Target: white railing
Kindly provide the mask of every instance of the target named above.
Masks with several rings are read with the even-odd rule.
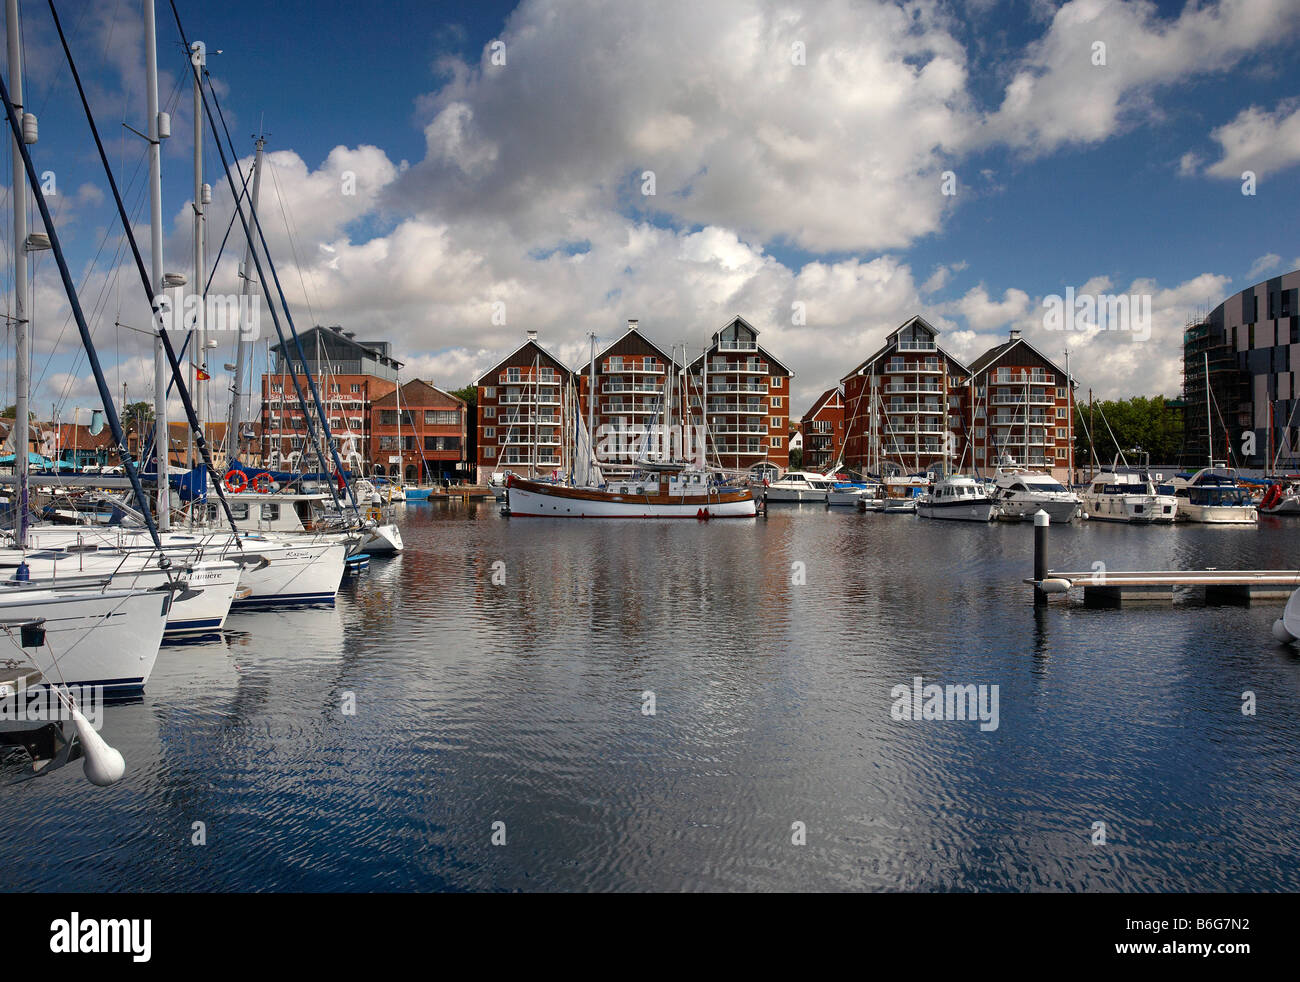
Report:
[[[761,383],[716,383],[710,382],[707,392],[713,394],[745,393],[766,394],[768,390],[768,385]]]
[[[767,413],[767,409],[760,404],[737,404],[711,403],[708,408],[710,415],[745,414],[755,414],[762,415]]]

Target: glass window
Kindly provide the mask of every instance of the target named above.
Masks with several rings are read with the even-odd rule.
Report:
[[[279,519],[280,515],[280,503],[266,502],[261,505],[261,519],[267,521],[275,521]]]

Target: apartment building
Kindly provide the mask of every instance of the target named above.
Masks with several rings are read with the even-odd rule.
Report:
[[[795,374],[758,343],[758,331],[738,314],[721,330],[713,334],[710,346],[685,371],[686,415],[693,425],[705,427],[708,464],[743,471],[768,461],[784,470],[789,462],[790,383]]]
[[[837,387],[828,390],[819,396],[801,419],[799,432],[802,438],[802,469],[826,474],[839,460],[844,441],[845,423],[845,405],[843,395]]]
[[[937,344],[938,330],[921,317],[915,315],[888,336],[884,345],[841,379],[845,409],[844,463],[849,467],[869,473],[894,472],[915,473],[938,467],[957,468],[970,444],[965,410],[971,369]]]
[[[566,444],[570,439],[569,424],[577,405],[574,373],[537,342],[537,332],[529,330],[526,342],[477,379],[477,482],[486,483],[494,473],[506,470],[524,476],[556,476],[567,465]]]

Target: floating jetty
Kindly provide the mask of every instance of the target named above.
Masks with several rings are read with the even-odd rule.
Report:
[[[1183,593],[1190,590],[1202,592],[1206,603],[1250,604],[1253,600],[1285,600],[1300,587],[1300,570],[1239,570],[1211,568],[1195,570],[1151,571],[1113,571],[1102,566],[1096,569],[1075,572],[1051,570],[1048,565],[1048,531],[1051,520],[1042,510],[1035,515],[1034,576],[1022,581],[1034,587],[1034,601],[1037,606],[1046,605],[1049,595],[1070,593],[1077,588],[1082,589],[1085,606],[1116,607],[1133,603],[1172,603]]]

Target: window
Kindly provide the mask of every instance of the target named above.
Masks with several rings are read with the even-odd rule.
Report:
[[[985,407],[982,405],[976,407],[975,414],[975,418],[979,419],[983,419],[985,416]]]
[[[983,439],[985,436],[985,428],[981,426],[973,427],[973,435],[975,439]]]
[[[396,410],[380,410],[380,424],[387,426],[397,425],[398,421],[398,414]]]
[[[452,410],[425,410],[424,415],[424,421],[426,425],[456,425],[459,421],[459,412]]]
[[[783,378],[779,376],[771,378],[771,387],[775,389],[782,388]]]
[[[249,512],[249,506],[247,502],[230,502],[229,505],[232,516],[236,521],[247,521]]]
[[[1058,420],[1062,420],[1066,418],[1068,409],[1065,407],[1057,407],[1056,412],[1056,417]]]
[[[775,409],[783,407],[783,397],[772,397],[770,401],[771,408]]]
[[[1056,433],[1057,440],[1068,440],[1069,436],[1069,432],[1067,428],[1057,428]]]
[[[496,415],[496,407],[491,406],[487,406],[483,408],[484,419],[495,419]]]
[[[783,437],[772,436],[769,441],[771,448],[779,448],[783,446]]]
[[[271,391],[274,393],[283,393],[283,387],[281,383],[276,383],[271,385]]]
[[[493,459],[496,455],[496,448],[494,447],[488,446],[483,448],[483,455],[485,459]]]
[[[1066,388],[1062,387],[1058,387],[1056,390],[1056,398],[1061,400],[1068,399],[1068,392]]]
[[[379,446],[380,450],[395,450],[397,445],[395,436],[379,436]]]
[[[496,432],[495,427],[485,427],[483,431],[484,437],[487,439],[491,439],[495,438]]]
[[[350,392],[353,394],[360,394],[361,390],[360,384],[354,383],[350,385]]]
[[[268,502],[261,505],[261,519],[267,521],[275,521],[279,519],[280,515],[280,504]]]
[[[496,387],[484,387],[483,394],[484,399],[496,399]]]

